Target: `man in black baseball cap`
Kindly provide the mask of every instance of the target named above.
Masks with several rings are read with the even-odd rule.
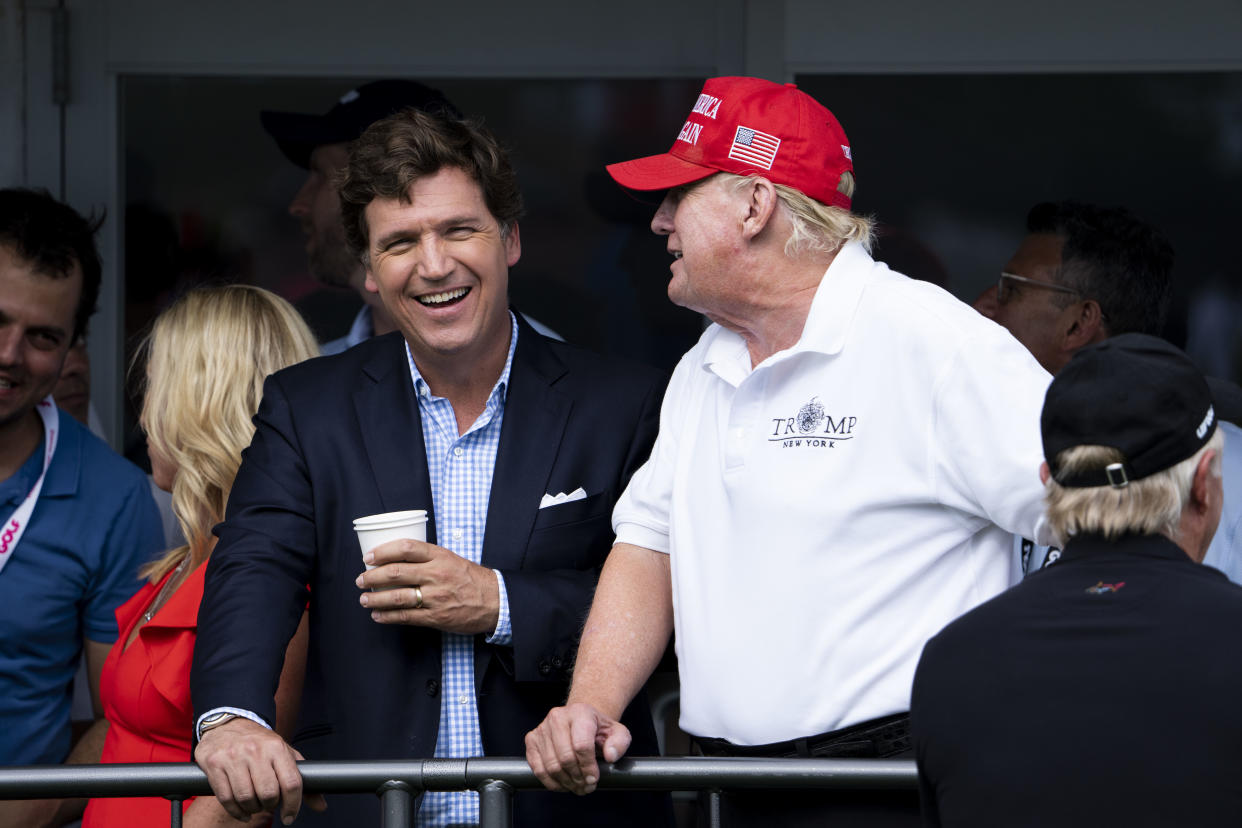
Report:
[[[1040,476],[1046,484],[1051,475],[1061,489],[1083,489],[1105,486],[1120,489],[1165,470],[1201,451],[1215,434],[1217,422],[1208,383],[1183,352],[1159,338],[1141,334],[1126,334],[1079,351],[1049,385],[1040,422],[1046,460]],[[1105,465],[1084,458],[1083,446],[1105,446],[1117,453],[1114,461]],[[1078,532],[1079,516],[1067,509],[1060,535],[1072,536]],[[1173,534],[1177,527],[1153,524],[1151,528]],[[1200,559],[1202,550],[1186,549],[1187,554]],[[1117,534],[1112,524],[1102,527],[1106,534]]]
[[[1242,741],[1242,644],[1235,633],[1242,621],[1242,589],[1202,561],[1220,518],[1223,492],[1219,461],[1224,441],[1207,382],[1185,354],[1157,337],[1127,333],[1077,351],[1047,390],[1041,421],[1048,524],[1065,544],[1059,561],[949,625],[925,646],[913,687],[912,724],[927,824],[949,826],[1098,824],[1167,826],[1229,824],[1242,819],[1242,792],[1234,778]]]
[[[381,80],[364,84],[344,94],[327,112],[321,115],[268,111],[259,114],[265,130],[275,139],[283,154],[293,163],[308,170],[307,178],[289,205],[289,213],[299,220],[307,237],[306,248],[311,276],[323,284],[354,289],[365,302],[346,336],[323,344],[322,353],[338,353],[372,336],[395,330],[395,325],[375,294],[364,290],[365,271],[360,261],[351,253],[345,241],[336,180],[347,164],[349,144],[374,122],[405,109],[410,108],[461,118],[461,112],[438,90],[409,80]]]

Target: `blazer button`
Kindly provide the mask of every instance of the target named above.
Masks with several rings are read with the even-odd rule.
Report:
[[[434,679],[429,679],[426,683],[426,694],[431,697],[437,696],[439,692],[439,681]]]
[[[563,660],[558,656],[554,656],[551,660],[551,664],[554,669],[559,670],[564,666]]]
[[[544,659],[538,663],[538,670],[541,675],[548,676],[552,671],[552,667],[548,660]]]

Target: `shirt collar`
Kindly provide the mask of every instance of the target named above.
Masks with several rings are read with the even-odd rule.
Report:
[[[495,384],[489,397],[489,404],[494,399],[498,398],[499,402],[503,402],[507,396],[507,388],[511,371],[512,363],[518,336],[518,326],[513,311],[508,311],[511,323],[511,333],[510,342],[502,373]],[[403,340],[416,398],[420,400],[432,396],[429,387],[416,366],[408,342]]]
[[[60,432],[52,462],[48,470],[41,496],[73,496],[77,494],[86,450],[86,440],[97,440],[86,428],[62,409],[59,418],[59,428]],[[105,444],[100,450],[112,452]]]
[[[817,287],[801,336],[793,346],[773,356],[773,361],[780,361],[796,353],[811,352],[833,355],[842,351],[851,324],[861,300],[874,262],[860,242],[849,242],[840,248]],[[703,367],[736,386],[751,372],[749,353],[742,336],[717,326],[708,331],[702,363]]]
[[[347,347],[352,347],[374,336],[374,326],[372,309],[370,305],[364,304],[357,314],[345,338]]]
[[[15,506],[23,502],[41,473],[46,436],[39,441],[35,449],[14,474],[5,480],[0,481],[0,504]]]
[[[841,247],[830,264],[817,290],[801,337],[790,352],[811,351],[834,356],[841,351],[875,263],[860,242],[849,242]]]
[[[1185,551],[1164,535],[1148,535],[1131,533],[1110,540],[1099,534],[1089,534],[1075,535],[1067,543],[1057,564],[1104,555],[1135,556],[1159,558],[1187,563],[1194,563]]]
[[[59,413],[59,434],[55,451],[39,497],[60,496],[72,496],[77,492],[85,428],[62,409]],[[16,505],[21,503],[29,493],[42,470],[44,447],[46,439],[45,434],[36,448],[14,475],[4,481],[0,481],[0,504]]]

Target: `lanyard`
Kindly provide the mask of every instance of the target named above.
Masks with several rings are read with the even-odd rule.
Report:
[[[58,438],[59,414],[51,394],[36,405],[36,410],[42,420],[45,438],[45,450],[42,472],[25,499],[17,508],[0,533],[0,571],[6,565],[28,525],[51,462]]]

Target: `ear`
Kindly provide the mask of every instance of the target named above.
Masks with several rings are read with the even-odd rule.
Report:
[[[506,260],[508,267],[512,267],[519,261],[521,253],[520,231],[518,223],[515,221],[512,225],[504,241],[506,254]]]
[[[1108,335],[1104,322],[1102,311],[1097,301],[1093,299],[1086,299],[1068,306],[1061,320],[1063,327],[1063,348],[1071,353],[1087,345],[1107,339]]]
[[[997,295],[997,285],[993,284],[981,292],[972,305],[974,309],[987,318],[996,320],[999,305]]]
[[[1209,512],[1213,505],[1213,488],[1214,476],[1211,469],[1216,453],[1215,449],[1204,453],[1196,467],[1192,481],[1190,497],[1190,504],[1197,512]]]
[[[375,293],[379,292],[378,284],[374,277],[370,257],[366,256],[363,263],[365,270],[364,288],[369,292]]]
[[[778,197],[774,185],[764,177],[751,178],[751,184],[741,192],[746,197],[744,218],[742,224],[743,237],[748,240],[755,238],[767,228],[777,207]]]
[[[1051,477],[1050,468],[1046,462],[1042,462],[1040,466],[1039,473],[1041,484],[1046,485]]]

